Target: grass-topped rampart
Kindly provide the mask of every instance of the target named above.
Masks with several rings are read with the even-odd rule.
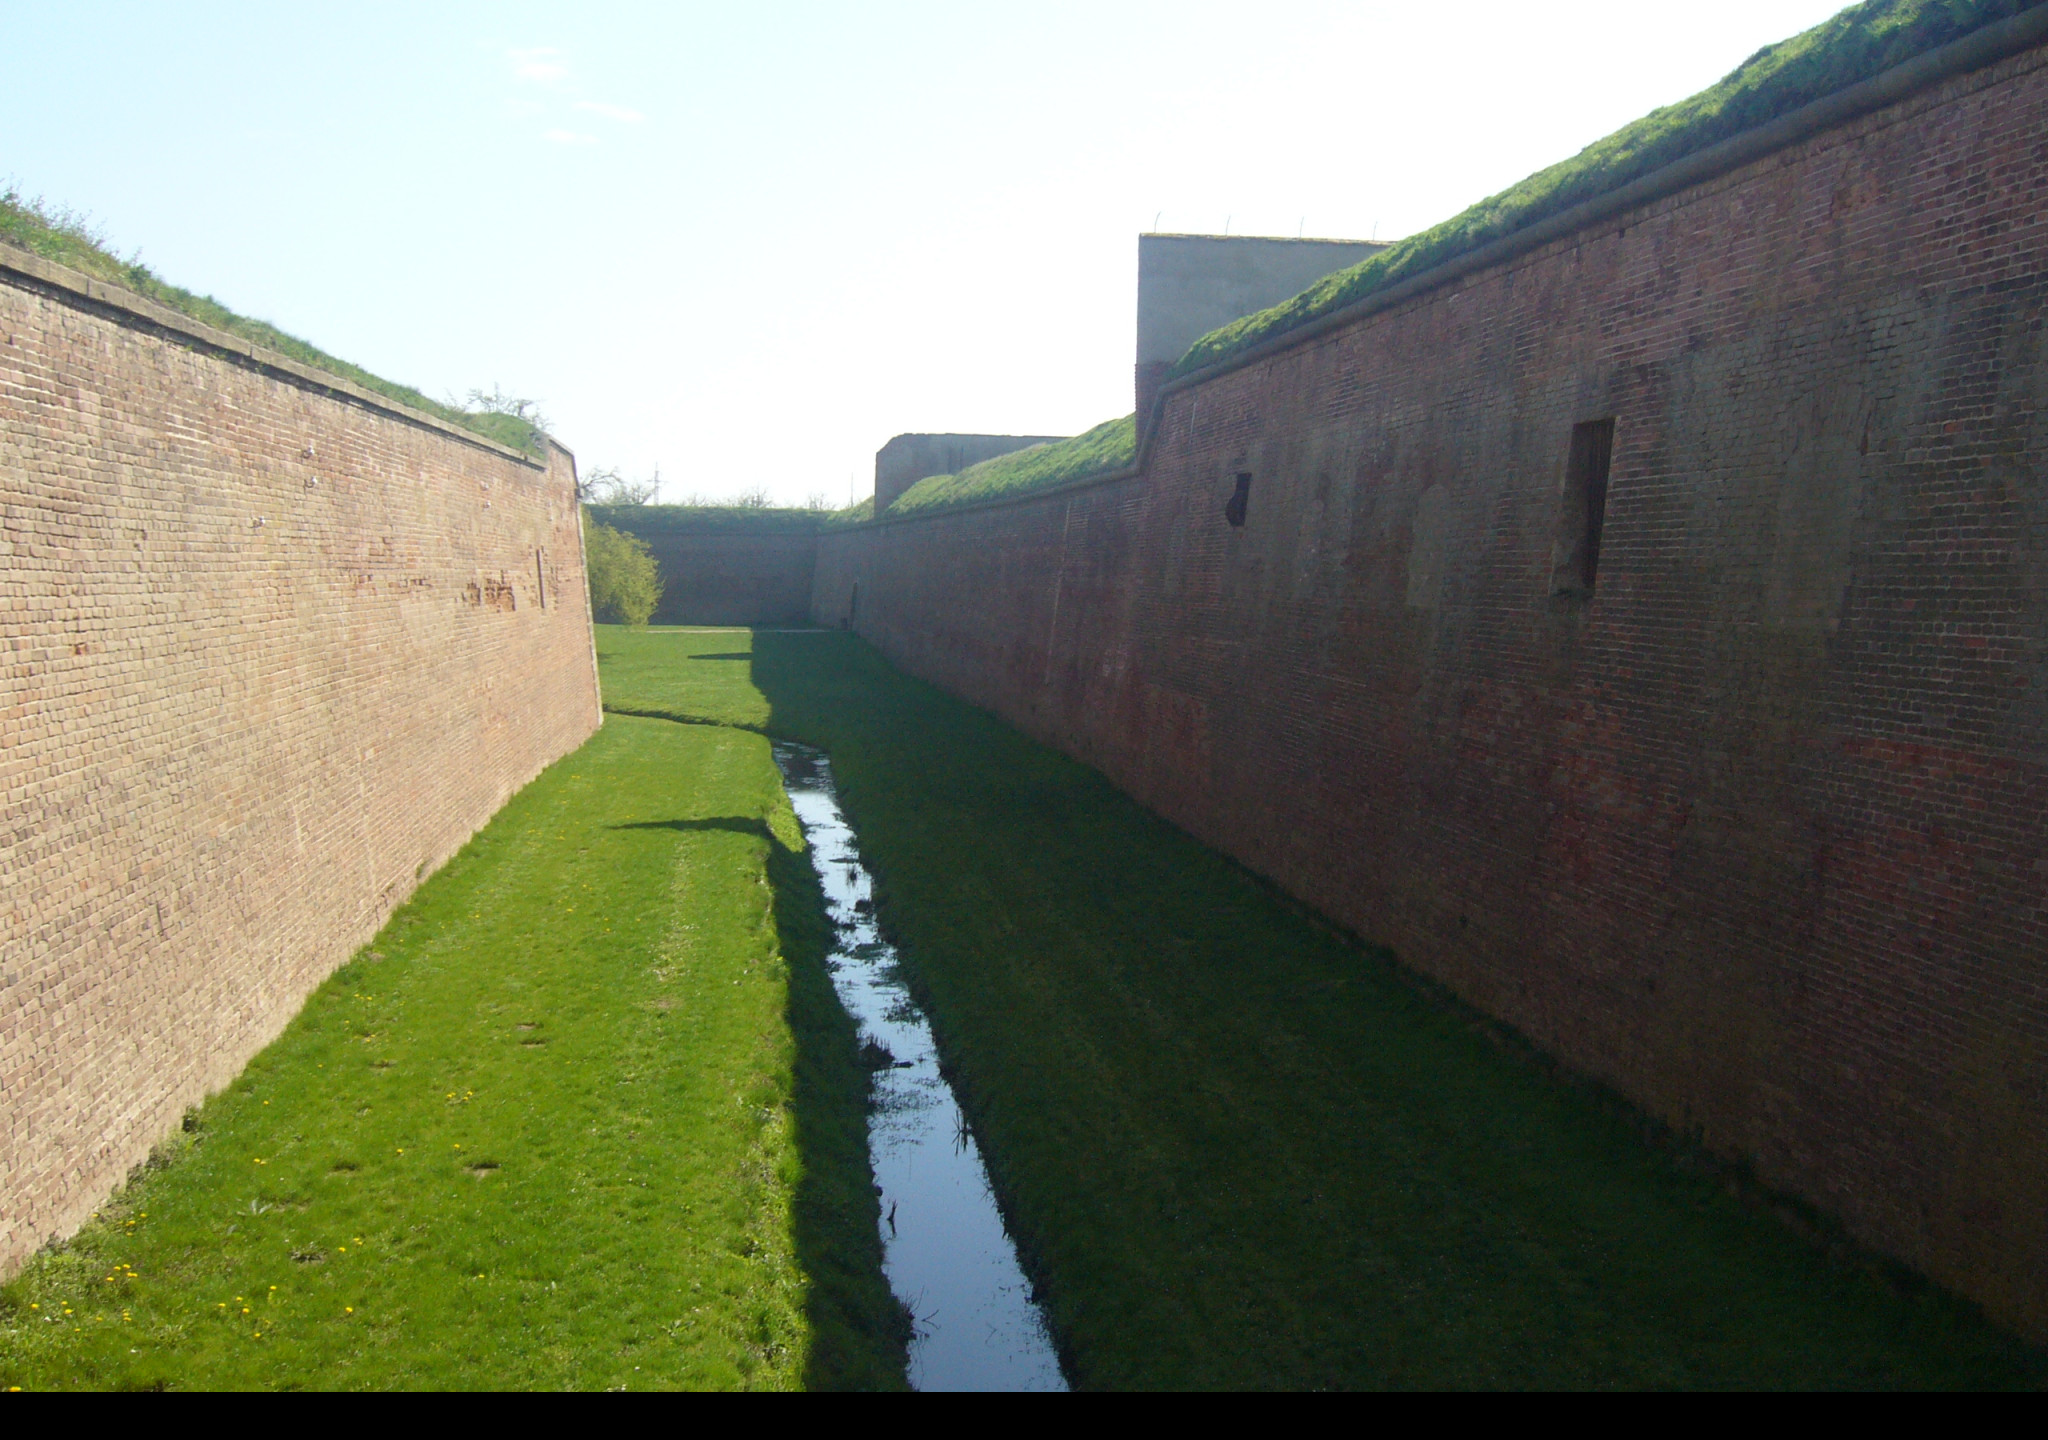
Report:
[[[199,295],[167,282],[138,260],[123,260],[106,248],[103,238],[79,216],[27,199],[10,187],[0,191],[0,242],[130,291],[146,299],[314,369],[330,374],[388,399],[516,449],[540,454],[540,427],[527,414],[464,408],[436,401],[416,389],[383,378],[329,354],[267,322],[240,315],[209,296]]]
[[[1324,278],[1285,302],[1234,321],[1198,339],[1168,373],[1171,380],[1217,365],[1413,277],[1636,181],[1654,172],[2043,3],[2039,0],[1867,0],[1788,40],[1763,48],[1713,87],[1625,126],[1572,157],[1354,265]],[[953,474],[922,479],[889,508],[889,516],[902,517],[1012,497],[1116,472],[1136,461],[1135,416],[1104,423],[1079,436],[1004,455]]]
[[[741,505],[590,504],[584,510],[596,521],[647,540],[667,535],[812,533],[820,529],[835,513],[824,509]]]
[[[973,465],[955,474],[931,476],[919,481],[893,502],[886,513],[890,517],[901,517],[962,505],[977,504],[1115,473],[1133,464],[1136,452],[1135,416],[1127,416],[1097,426],[1080,435],[1019,450]]]
[[[1169,373],[1173,379],[1225,361],[1405,280],[1622,187],[1655,171],[2038,5],[2042,0],[1867,0],[1794,37],[1759,51],[1717,84],[1682,102],[1658,109],[1562,161],[1347,269],[1334,273],[1280,305],[1243,317],[1197,340]]]

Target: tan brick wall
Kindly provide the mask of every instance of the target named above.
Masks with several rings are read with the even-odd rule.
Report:
[[[0,921],[0,1271],[9,1274],[42,1242],[73,1230],[190,1105],[224,1084],[286,1024],[308,994],[524,782],[586,738],[600,722],[571,456],[556,448],[539,464],[39,262],[0,250]]]

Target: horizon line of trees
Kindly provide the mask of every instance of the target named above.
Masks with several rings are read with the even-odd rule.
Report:
[[[578,498],[585,505],[612,506],[639,506],[659,503],[684,508],[714,508],[759,510],[797,508],[813,512],[824,512],[832,508],[822,492],[809,495],[800,507],[778,507],[766,487],[758,484],[728,497],[712,497],[693,491],[676,500],[658,501],[661,478],[658,464],[650,475],[640,479],[627,476],[620,467],[594,467],[578,480]]]

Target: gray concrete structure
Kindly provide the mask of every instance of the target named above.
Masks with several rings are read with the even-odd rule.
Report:
[[[879,517],[890,504],[919,480],[934,475],[953,474],[976,463],[1042,443],[1069,437],[965,434],[910,434],[896,435],[876,453],[875,512]]]
[[[1291,298],[1324,276],[1354,264],[1387,247],[1370,241],[1175,234],[1140,234],[1136,351],[1136,404],[1140,428],[1145,426],[1164,375],[1198,338],[1232,321]]]

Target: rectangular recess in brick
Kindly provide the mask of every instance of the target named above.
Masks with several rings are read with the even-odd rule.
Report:
[[[1554,554],[1552,594],[1590,597],[1595,585],[1608,489],[1609,470],[1615,421],[1610,417],[1574,425],[1561,497],[1559,534]]]

